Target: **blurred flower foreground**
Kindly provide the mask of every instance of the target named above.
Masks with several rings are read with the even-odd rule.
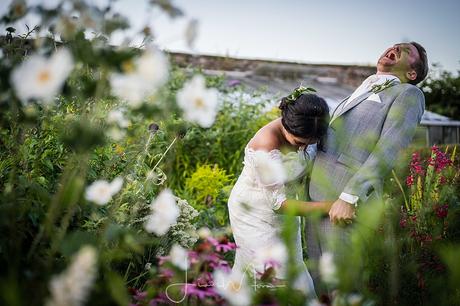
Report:
[[[306,261],[310,269],[319,273],[318,294],[295,289],[296,270],[290,269],[295,235],[289,215],[278,244],[263,249],[254,258],[263,262],[266,270],[253,273],[231,269],[236,247],[232,239],[226,206],[228,195],[242,167],[242,153],[248,139],[262,126],[280,114],[263,92],[247,94],[238,82],[226,82],[224,76],[206,76],[197,68],[179,68],[168,55],[153,44],[155,32],[147,26],[138,30],[137,37],[142,37],[142,44],[135,47],[129,39],[117,47],[110,44],[112,36],[130,28],[128,19],[112,8],[116,1],[35,1],[13,0],[0,21],[6,34],[0,37],[0,260],[0,305],[382,305],[459,305],[460,266],[457,261],[460,251],[459,166],[455,147],[411,149],[409,166],[390,177],[384,202],[360,209],[356,224],[351,230],[351,245],[336,245],[337,251],[347,256],[338,257],[326,252],[319,263]],[[149,9],[153,16],[160,14],[189,20],[183,39],[192,47],[199,27],[198,21],[188,17],[169,0],[149,0]],[[40,24],[19,34],[15,27],[22,27],[32,14]],[[273,179],[273,171],[280,173],[276,165],[267,164],[261,168],[267,180]],[[278,278],[280,262],[287,265],[286,278]],[[303,182],[293,196],[303,197]]]

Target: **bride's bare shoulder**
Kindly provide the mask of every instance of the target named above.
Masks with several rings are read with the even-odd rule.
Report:
[[[266,125],[257,132],[252,139],[248,142],[248,147],[254,150],[258,150],[265,151],[269,152],[275,149],[279,149],[279,140],[274,128],[270,125]]]

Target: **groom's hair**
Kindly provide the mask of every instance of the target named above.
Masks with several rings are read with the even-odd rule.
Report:
[[[326,134],[328,127],[330,118],[329,115],[329,107],[324,99],[314,94],[301,94],[294,102],[287,97],[282,98],[279,108],[281,109],[282,117],[281,121],[284,128],[292,135],[303,138],[313,138],[321,142],[321,140]]]
[[[411,79],[408,83],[415,85],[416,85],[425,79],[428,73],[428,63],[427,54],[425,48],[418,43],[416,42],[409,42],[417,49],[419,56],[419,60],[415,62],[412,66],[412,68],[416,71],[417,75],[416,79],[412,80]]]

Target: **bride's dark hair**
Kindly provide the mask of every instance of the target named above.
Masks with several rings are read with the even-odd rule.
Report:
[[[328,125],[330,120],[329,111],[329,107],[324,99],[314,94],[302,94],[294,101],[290,100],[289,96],[282,98],[279,107],[282,112],[282,125],[292,135],[303,138],[313,138],[318,140],[318,146],[321,147],[327,132]]]

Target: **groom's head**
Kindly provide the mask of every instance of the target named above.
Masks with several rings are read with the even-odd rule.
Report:
[[[404,83],[409,83],[415,85],[422,81],[426,77],[428,70],[428,63],[426,51],[421,45],[415,42],[411,42],[409,43],[402,43],[396,44],[385,51],[379,59],[377,65],[377,73],[391,74],[396,76]]]

